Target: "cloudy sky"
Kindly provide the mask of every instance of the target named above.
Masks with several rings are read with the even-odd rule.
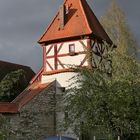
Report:
[[[0,60],[11,61],[9,62],[17,63],[30,66],[32,67],[34,71],[38,71],[42,64],[42,50],[36,42],[44,31],[47,26],[51,20],[51,19],[55,14],[63,0],[0,0]],[[130,27],[140,46],[140,12],[139,8],[140,4],[140,0],[118,0],[119,3],[126,15],[126,19]],[[107,9],[111,1],[112,0],[88,0],[97,17],[99,18]]]

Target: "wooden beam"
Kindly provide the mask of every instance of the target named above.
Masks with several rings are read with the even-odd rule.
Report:
[[[80,41],[79,41],[84,48],[87,49],[87,47],[81,39]]]
[[[65,53],[67,54],[57,54],[58,57],[61,57],[70,56],[70,53]],[[81,54],[86,54],[86,52],[84,51],[80,52],[75,52],[75,54],[78,54],[76,55]],[[46,56],[47,60],[48,59],[54,58],[54,55],[50,56]]]
[[[43,46],[43,66],[46,70],[46,46]]]
[[[58,68],[58,63],[57,56],[58,58],[57,53],[57,45],[54,45],[54,67],[56,71]]]
[[[83,66],[87,59],[88,59],[87,56],[88,58],[87,54],[81,63],[80,66]]]
[[[62,68],[65,69],[64,64],[63,65],[59,59],[57,59]]]
[[[52,71],[53,70],[54,70],[48,61],[46,59],[46,62]]]
[[[46,53],[46,55],[48,55],[52,49],[53,47],[53,46],[52,44]]]
[[[51,75],[60,73],[69,72],[75,72],[75,70],[73,69],[63,69],[59,70],[56,70],[44,72],[43,75]]]
[[[57,52],[58,54],[62,48],[64,43],[61,43],[61,44],[58,49]]]

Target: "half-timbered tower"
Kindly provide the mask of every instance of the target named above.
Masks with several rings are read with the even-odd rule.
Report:
[[[42,83],[45,83],[49,81],[57,80],[61,87],[67,87],[70,81],[67,80],[69,79],[73,76],[74,72],[73,71],[72,66],[87,67],[97,67],[98,63],[102,60],[102,56],[105,51],[107,50],[103,45],[104,41],[111,45],[113,43],[112,42],[100,23],[89,6],[86,0],[65,0],[63,4],[61,6],[58,12],[44,33],[41,37],[38,42],[42,46],[43,50],[43,66],[41,70],[38,74],[33,80],[32,82],[36,81],[37,80],[41,80]],[[92,60],[88,59],[87,49],[88,50],[93,50],[95,57],[95,59],[93,58]]]
[[[19,140],[25,139],[36,140],[42,139],[46,136],[54,135],[59,134],[64,134],[57,129],[57,125],[59,121],[63,118],[63,110],[56,111],[56,108],[50,108],[54,106],[54,102],[57,107],[57,98],[59,98],[65,87],[68,87],[71,82],[70,78],[71,79],[76,73],[73,68],[73,66],[94,68],[101,67],[110,68],[102,62],[107,62],[109,65],[111,62],[108,57],[107,53],[110,48],[112,49],[112,42],[101,25],[91,9],[88,4],[86,0],[64,0],[64,2],[59,9],[56,15],[44,33],[41,37],[38,42],[42,46],[43,52],[43,65],[41,69],[31,81],[28,87],[19,95],[11,102],[5,102],[7,103],[0,102],[0,114],[3,114],[10,119],[9,124],[14,135],[12,139],[12,134],[9,135],[10,139]]]

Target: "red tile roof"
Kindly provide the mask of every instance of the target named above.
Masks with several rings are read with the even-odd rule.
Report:
[[[60,73],[71,72],[75,72],[75,70],[73,69],[64,69],[60,70],[55,70],[44,72],[46,71],[42,72],[42,75],[51,75]]]
[[[38,95],[39,95],[39,93],[45,89],[49,88],[52,84],[53,83],[50,83],[42,84],[38,82],[39,83],[35,83],[31,85],[26,89],[18,96],[17,97],[17,98],[10,103],[0,103],[0,113],[18,113],[24,105],[28,104],[32,99]]]
[[[18,108],[16,104],[14,103],[0,103],[0,113],[16,113],[18,110]]]
[[[107,41],[107,42],[112,43],[112,42],[103,28],[96,17],[86,1],[87,0],[65,0],[64,3],[65,6],[69,7],[69,11],[68,14],[64,15],[66,16],[65,26],[64,24],[64,29],[60,29],[60,12],[58,12],[54,19],[38,42],[41,43],[45,43],[47,44],[65,40],[76,39],[87,36],[88,37],[95,37],[99,39]]]

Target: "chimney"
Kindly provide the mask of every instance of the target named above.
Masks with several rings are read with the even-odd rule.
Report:
[[[60,19],[60,29],[64,29],[65,23],[66,13],[66,9],[65,5],[62,5],[60,8],[60,13],[59,11]]]

